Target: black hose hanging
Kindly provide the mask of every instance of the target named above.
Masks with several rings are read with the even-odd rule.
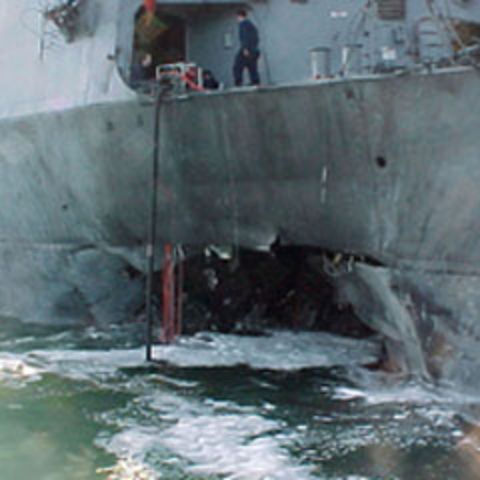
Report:
[[[154,143],[152,163],[152,183],[150,213],[150,221],[147,246],[146,250],[147,264],[146,293],[146,359],[149,363],[152,359],[153,327],[153,281],[155,265],[155,248],[157,229],[157,207],[160,154],[160,116],[163,99],[167,89],[160,87],[155,99],[154,126]]]

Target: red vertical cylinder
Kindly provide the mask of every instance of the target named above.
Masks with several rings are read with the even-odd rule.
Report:
[[[168,344],[173,341],[175,333],[175,312],[176,308],[175,291],[175,269],[173,255],[173,248],[171,244],[166,244],[164,248],[163,273],[162,277],[163,283],[163,317],[162,342]]]
[[[156,5],[156,0],[144,0],[144,7],[147,12],[151,13],[155,13]]]

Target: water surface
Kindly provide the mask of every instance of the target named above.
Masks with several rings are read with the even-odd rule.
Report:
[[[360,366],[375,359],[379,346],[375,341],[350,340],[319,333],[272,332],[270,337],[239,337],[202,333],[171,347],[160,347],[154,351],[157,359],[171,362],[152,367],[143,363],[142,330],[137,326],[116,328],[107,333],[92,329],[61,331],[17,327],[16,323],[4,321],[0,337],[0,480],[145,479],[233,479],[244,480],[363,479],[462,479],[477,478],[476,431],[465,434],[466,427],[457,416],[467,404],[476,404],[476,399],[466,399],[459,393],[368,371]]]

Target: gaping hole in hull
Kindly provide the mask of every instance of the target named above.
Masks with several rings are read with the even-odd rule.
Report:
[[[183,262],[184,276],[183,334],[192,334],[203,329],[226,333],[261,334],[270,328],[280,328],[298,330],[322,331],[344,336],[362,338],[372,336],[375,332],[360,320],[350,304],[346,303],[337,295],[332,276],[346,267],[342,256],[315,249],[292,247],[277,247],[271,252],[263,252],[241,249],[235,252],[230,260],[222,259],[215,253],[193,255]],[[161,279],[159,275],[157,291],[161,291]]]

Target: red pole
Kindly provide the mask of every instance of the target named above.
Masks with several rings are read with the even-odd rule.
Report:
[[[176,270],[175,267],[175,259],[174,250],[171,244],[164,245],[164,255],[162,277],[162,293],[163,297],[162,326],[162,343],[171,344],[182,332],[183,287],[184,271],[184,265],[180,262]]]
[[[180,336],[182,333],[182,327],[183,305],[183,291],[184,269],[184,265],[181,260],[178,265],[177,271],[176,294],[176,299],[175,332],[175,336]]]
[[[146,11],[147,12],[152,14],[155,13],[156,7],[156,0],[144,0],[144,7]]]
[[[175,291],[173,251],[173,248],[171,244],[166,244],[164,247],[164,257],[162,277],[163,287],[163,316],[162,343],[171,343],[173,339],[175,327]]]
[[[145,13],[145,20],[147,25],[150,25],[154,18],[155,18],[156,6],[156,0],[144,0],[143,5],[144,5]]]

